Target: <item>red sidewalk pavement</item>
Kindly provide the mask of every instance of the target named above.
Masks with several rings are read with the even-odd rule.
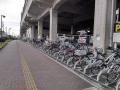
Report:
[[[20,49],[23,54],[25,57],[32,73],[34,79],[37,87],[38,89],[39,90],[80,90],[91,87],[93,86],[91,85],[82,79],[72,73],[52,60],[43,54],[38,50],[34,48],[29,45],[25,44],[21,42],[19,42]]]
[[[38,90],[82,90],[86,88],[92,87],[92,85],[91,85],[82,79],[75,75],[71,72],[66,69],[43,54],[38,50],[29,45],[24,43],[20,41],[12,41],[1,51],[0,52],[0,90],[37,90],[35,89],[27,89],[26,87],[24,75],[22,71],[21,58],[21,53],[25,58],[26,62],[29,67],[29,69],[36,85],[37,89]]]
[[[0,90],[27,90],[25,85],[24,78],[22,72],[20,61],[20,57],[18,52],[18,48],[16,44],[16,41],[13,41],[11,42],[4,48],[0,51]]]

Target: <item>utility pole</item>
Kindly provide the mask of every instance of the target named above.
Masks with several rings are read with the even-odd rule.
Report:
[[[0,35],[1,33],[1,39],[2,37],[2,14],[1,17],[1,30]]]
[[[6,29],[6,36],[8,36],[7,29],[7,25],[5,29]]]

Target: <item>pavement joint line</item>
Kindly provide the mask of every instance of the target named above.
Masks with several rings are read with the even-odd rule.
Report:
[[[37,88],[34,80],[31,73],[25,58],[22,54],[21,56],[21,61],[22,69],[25,81],[27,89],[28,90],[37,90]]]

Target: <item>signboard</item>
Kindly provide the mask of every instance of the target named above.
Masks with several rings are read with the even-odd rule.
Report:
[[[120,43],[120,32],[118,33],[113,33],[113,42]]]
[[[120,32],[120,23],[116,23],[115,28],[115,32]]]

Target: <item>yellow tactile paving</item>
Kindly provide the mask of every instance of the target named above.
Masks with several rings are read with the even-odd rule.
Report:
[[[37,88],[34,80],[31,73],[26,61],[23,55],[21,55],[21,61],[22,69],[25,81],[27,89],[28,90],[37,90]]]
[[[27,89],[28,90],[38,90],[34,80],[33,78],[30,70],[26,60],[24,56],[21,52],[21,50],[18,44],[16,45],[18,45],[18,49],[21,59],[21,64],[22,70],[24,77],[25,82]]]

